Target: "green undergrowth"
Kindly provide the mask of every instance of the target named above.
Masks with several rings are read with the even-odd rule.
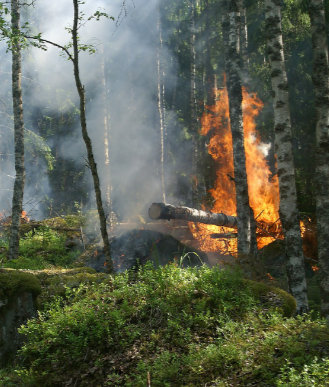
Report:
[[[109,275],[102,273],[97,273],[94,269],[86,267],[78,267],[80,268],[68,269],[54,269],[34,271],[34,275],[39,281],[41,285],[42,291],[37,300],[37,305],[39,310],[45,310],[54,299],[60,297],[66,299],[67,294],[73,289],[83,286],[89,286],[93,284],[99,284],[107,279]]]
[[[21,226],[21,234],[19,250],[19,258],[7,261],[8,247],[8,239],[5,234],[0,237],[0,261],[3,267],[19,269],[41,270],[56,267],[69,267],[74,262],[81,252],[79,249],[73,249],[68,247],[67,240],[75,238],[79,238],[79,228],[83,225],[84,219],[80,216],[69,216],[47,219],[39,223],[37,228],[32,228],[33,224],[28,223]]]
[[[56,297],[48,308],[20,329],[26,340],[17,359],[17,368],[0,373],[0,379],[9,386],[145,386],[149,384],[153,386],[280,386],[325,386],[329,354],[329,333],[324,321],[307,317],[290,317],[294,310],[290,296],[273,288],[244,280],[238,272],[205,267],[184,269],[171,265],[155,269],[148,265],[137,272],[127,272],[113,277],[109,276],[101,282],[68,289],[64,297]]]

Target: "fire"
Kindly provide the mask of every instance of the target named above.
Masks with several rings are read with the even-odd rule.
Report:
[[[270,243],[277,237],[281,237],[281,225],[279,219],[279,189],[277,176],[272,174],[268,165],[266,158],[268,146],[262,143],[256,129],[255,119],[264,105],[257,96],[249,93],[243,87],[243,118],[245,142],[247,176],[248,180],[250,203],[259,226],[257,232],[257,241],[259,249]],[[233,157],[233,147],[229,119],[229,105],[227,89],[223,88],[216,91],[216,102],[214,106],[208,107],[208,112],[204,113],[201,121],[202,125],[201,134],[210,137],[208,148],[209,153],[215,161],[217,168],[217,177],[214,187],[210,192],[214,200],[214,204],[211,210],[213,212],[221,212],[231,215],[236,215]],[[190,223],[190,228],[195,238],[199,240],[201,249],[207,251],[220,252],[224,254],[237,254],[237,238],[231,238],[214,239],[210,236],[215,233],[226,233],[232,230],[221,227]]]
[[[23,220],[25,222],[29,222],[30,220],[31,219],[27,216],[27,212],[23,210],[21,214],[21,220]]]

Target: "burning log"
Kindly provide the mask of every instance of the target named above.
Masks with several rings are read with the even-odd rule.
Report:
[[[148,212],[151,219],[168,219],[166,220],[175,219],[180,219],[188,221],[228,227],[235,228],[237,227],[237,218],[234,216],[230,216],[223,213],[213,213],[186,207],[180,206],[182,207],[174,206],[169,204],[161,203],[153,203],[150,207]]]

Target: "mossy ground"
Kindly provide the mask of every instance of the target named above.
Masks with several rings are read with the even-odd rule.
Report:
[[[39,281],[34,275],[14,270],[2,269],[0,272],[0,300],[6,299],[10,299],[12,296],[26,292],[31,292],[35,296],[41,293],[41,286]]]
[[[290,317],[295,307],[291,297],[283,291],[243,279],[238,272],[205,267],[184,269],[171,265],[157,269],[147,266],[137,272],[128,272],[114,277],[105,275],[101,282],[90,283],[68,290],[64,298],[55,298],[51,305],[20,330],[27,337],[17,361],[17,366],[9,372],[3,372],[1,378],[10,386],[54,386],[58,385],[101,386],[145,386],[150,379],[152,386],[248,386],[252,385],[263,386],[281,385],[290,386],[326,386],[325,372],[329,372],[329,331],[324,321],[307,317]],[[309,379],[316,384],[307,384]]]

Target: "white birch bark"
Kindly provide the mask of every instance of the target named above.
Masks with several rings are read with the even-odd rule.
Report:
[[[244,0],[238,0],[238,7],[240,14],[240,50],[244,68],[248,68],[249,63],[248,48],[248,39],[247,18],[247,13],[246,9],[245,2]]]
[[[14,35],[12,42],[12,93],[13,105],[14,127],[15,159],[15,169],[16,173],[14,187],[12,205],[12,223],[10,232],[9,251],[8,259],[14,259],[18,257],[19,247],[19,229],[22,211],[25,178],[24,155],[24,131],[23,110],[22,93],[21,80],[22,76],[21,61],[21,49],[19,39],[18,37],[15,38],[20,29],[20,8],[18,0],[11,0],[11,15],[12,31]]]
[[[277,158],[278,173],[280,193],[280,217],[282,222],[285,239],[287,262],[287,270],[290,292],[296,298],[297,306],[297,312],[301,313],[308,310],[307,290],[305,274],[304,260],[299,222],[299,215],[297,207],[297,200],[294,163],[291,143],[292,137],[288,90],[288,84],[284,60],[283,41],[282,37],[280,0],[265,0],[267,42],[267,50],[271,68],[271,79],[273,95],[274,122],[275,140],[275,150]]]
[[[192,134],[193,147],[192,162],[192,205],[197,206],[200,204],[199,189],[199,153],[198,130],[197,107],[197,97],[196,74],[196,27],[195,23],[196,11],[195,9],[197,2],[196,0],[190,0],[190,7],[191,11],[190,16],[191,17],[190,22],[190,127]]]
[[[316,131],[316,216],[317,220],[318,252],[320,273],[321,301],[321,306],[322,312],[329,322],[329,77],[328,46],[325,21],[324,4],[323,0],[310,0],[310,7],[309,11],[311,19],[312,33],[313,57],[313,80],[315,96],[315,105],[317,114]]]
[[[109,227],[112,228],[113,224],[113,215],[112,200],[111,171],[110,148],[110,120],[108,108],[108,88],[106,74],[105,61],[104,48],[102,44],[100,54],[101,76],[103,113],[104,141],[104,179],[105,197],[105,201],[107,209],[109,216]]]
[[[157,30],[159,38],[157,50],[157,98],[159,118],[160,134],[160,166],[161,184],[162,198],[163,202],[166,202],[165,171],[165,120],[164,97],[164,90],[163,73],[161,63],[161,55],[163,47],[162,28],[161,24],[160,5],[158,11]]]

